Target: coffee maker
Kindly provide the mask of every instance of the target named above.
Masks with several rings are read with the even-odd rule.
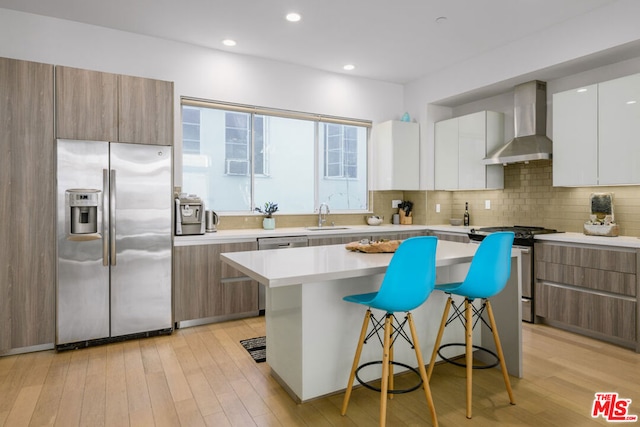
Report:
[[[196,235],[205,233],[205,208],[203,200],[196,195],[192,194],[181,193],[175,200],[176,213],[175,218],[176,222],[175,227],[175,235]]]

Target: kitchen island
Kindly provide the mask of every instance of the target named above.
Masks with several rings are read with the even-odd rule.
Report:
[[[346,387],[365,308],[342,300],[345,295],[377,291],[393,254],[369,254],[346,251],[343,245],[333,245],[287,249],[224,253],[220,256],[223,261],[267,287],[266,303],[267,361],[275,378],[283,385],[296,401],[301,402],[342,390]],[[519,267],[520,251],[515,248],[512,252],[512,275],[504,291],[491,300],[493,306],[508,369],[511,375],[522,377]],[[443,283],[463,279],[478,245],[438,241],[436,282]],[[427,302],[413,312],[421,347],[426,358],[431,354],[447,295],[434,290]],[[406,343],[398,341],[394,348],[395,360],[415,366],[415,353]],[[381,347],[374,338],[363,350],[360,363],[381,359]],[[464,342],[462,325],[452,325],[446,329],[442,342]],[[474,343],[493,349],[490,331],[477,328],[474,332]],[[361,377],[367,381],[380,376],[374,372],[362,372]]]

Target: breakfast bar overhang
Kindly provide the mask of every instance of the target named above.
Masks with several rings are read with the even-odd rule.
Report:
[[[362,323],[363,310],[342,300],[345,295],[377,291],[393,254],[387,253],[372,254],[347,251],[343,245],[332,245],[286,249],[225,253],[221,254],[221,260],[266,286],[266,310],[267,362],[271,368],[272,375],[283,385],[296,401],[302,402],[346,389],[355,348]],[[513,376],[522,377],[522,350],[520,299],[520,251],[513,248],[511,276],[504,290],[491,300],[501,339],[508,371]],[[439,241],[436,256],[436,284],[463,280],[478,244]],[[423,305],[412,312],[418,331],[420,345],[425,356],[431,354],[447,295],[435,290]],[[415,356],[408,344],[399,342],[394,349],[394,360],[416,366]],[[495,351],[490,331],[483,327],[474,329],[474,343]],[[464,331],[461,324],[446,328],[442,343],[464,342]],[[364,347],[360,362],[364,363],[380,359],[380,347],[375,339]],[[379,378],[380,374],[370,370],[360,376],[366,381]]]

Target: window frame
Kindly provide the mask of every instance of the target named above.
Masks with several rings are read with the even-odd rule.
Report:
[[[362,178],[365,182],[367,203],[365,209],[348,209],[344,210],[338,209],[332,211],[345,214],[353,213],[368,212],[370,208],[369,163],[371,144],[371,133],[372,121],[368,120],[348,118],[263,107],[186,97],[181,97],[181,107],[190,107],[216,109],[230,112],[249,113],[250,138],[248,144],[249,150],[248,154],[249,158],[248,175],[236,174],[249,177],[252,183],[251,198],[251,211],[224,211],[228,215],[246,215],[252,212],[256,205],[253,193],[255,179],[269,176],[269,167],[268,150],[264,149],[265,153],[263,160],[263,174],[253,172],[256,168],[252,167],[254,160],[254,149],[255,138],[253,126],[255,116],[272,116],[280,118],[286,118],[311,121],[316,125],[316,144],[325,144],[318,137],[319,126],[323,124],[331,124],[340,125],[343,132],[345,126],[361,127],[366,129],[366,151],[365,155],[367,176]],[[319,180],[357,180],[357,172],[352,176],[327,176],[326,171],[326,160],[323,160],[325,172],[316,171],[315,175],[314,196],[315,211],[320,202],[318,188]],[[345,148],[344,136],[341,136],[341,156],[344,156]],[[269,120],[263,120],[263,136],[267,134],[266,127]],[[264,140],[263,147],[268,147],[268,141]],[[286,214],[310,214],[310,212],[293,213]],[[344,169],[344,160],[341,160],[341,170]],[[316,147],[316,156],[320,155]],[[227,160],[225,146],[225,161]],[[321,155],[325,155],[324,148]],[[320,158],[316,157],[316,164]],[[325,139],[327,138],[325,127]]]

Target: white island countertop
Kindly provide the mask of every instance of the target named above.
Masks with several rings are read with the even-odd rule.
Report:
[[[225,253],[220,256],[222,260],[253,279],[270,287],[294,285],[302,283],[359,277],[385,273],[393,253],[364,253],[347,251],[343,245],[329,245],[299,248],[292,250],[271,250]],[[437,268],[471,261],[477,248],[474,244],[465,245],[447,241],[439,241],[437,248]]]

